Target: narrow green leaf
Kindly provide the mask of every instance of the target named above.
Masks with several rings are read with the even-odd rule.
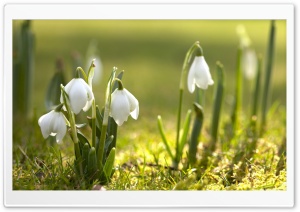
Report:
[[[166,149],[168,153],[172,159],[173,160],[175,159],[168,144],[165,134],[163,127],[162,119],[161,116],[158,116],[157,118],[158,122],[158,126],[162,139],[162,140],[165,145]]]
[[[238,47],[236,65],[236,81],[235,96],[233,108],[231,117],[232,125],[234,130],[234,132],[237,127],[238,123],[238,117],[240,112],[240,108],[242,101],[242,61],[242,47]]]
[[[91,179],[95,179],[97,178],[96,174],[97,176],[97,160],[96,151],[94,147],[91,147],[89,152],[88,161],[88,175]]]
[[[93,59],[89,68],[87,78],[89,86],[92,87],[92,80],[94,76],[94,72],[95,66],[94,61]]]
[[[215,149],[217,140],[218,132],[219,121],[221,113],[221,109],[223,100],[224,86],[223,66],[220,62],[217,62],[217,76],[218,80],[217,87],[215,91],[214,98],[214,103],[212,120],[211,125],[211,134],[212,142],[211,140],[210,150],[213,152]]]
[[[97,125],[96,123],[96,137],[99,138],[100,138],[101,134],[101,130]],[[92,118],[91,117],[87,117],[88,122],[90,127],[92,128]]]
[[[60,100],[61,92],[60,86],[61,84],[65,84],[65,78],[64,80],[63,70],[59,70],[59,68],[52,78],[48,86],[45,100],[45,104],[48,111],[49,110],[53,109],[53,107],[59,104],[60,104]]]
[[[189,159],[189,163],[193,165],[196,161],[196,157],[197,149],[199,141],[199,137],[203,124],[204,115],[203,114],[203,110],[201,106],[198,103],[194,102],[194,110],[196,115],[194,120],[193,127],[191,135],[190,143],[189,144],[189,151],[188,155]]]
[[[103,169],[104,169],[104,173],[107,181],[109,181],[109,179],[110,179],[113,167],[115,158],[115,148],[112,148],[109,154]]]
[[[188,133],[190,128],[191,116],[191,110],[188,110],[186,116],[185,121],[183,127],[183,132],[180,139],[179,147],[179,151],[178,160],[179,158],[179,161],[182,156],[184,145],[186,144],[187,140]]]
[[[112,148],[110,149],[112,143],[114,139],[114,137],[115,136],[111,135],[106,139],[104,149],[104,151],[105,154],[104,155],[103,161],[105,161],[105,157],[108,157],[108,155],[110,152]]]
[[[88,79],[86,74],[84,70],[80,67],[77,67],[76,72],[77,74],[77,71],[80,71],[85,82],[88,83]]]
[[[88,158],[90,149],[90,147],[88,143],[85,143],[85,144],[82,149],[82,161],[83,159],[82,164],[84,173],[87,173],[88,162]]]
[[[91,147],[89,142],[87,138],[78,130],[77,131],[77,135],[79,142],[80,148],[81,150],[86,143],[87,145],[88,143],[89,147]]]
[[[275,38],[276,30],[275,21],[273,20],[272,19],[271,24],[270,34],[268,48],[267,54],[266,67],[265,77],[263,94],[262,99],[262,108],[261,115],[262,113],[261,128],[261,135],[264,132],[266,123],[266,118],[268,106],[269,92],[271,77],[273,68],[273,64],[275,49]]]
[[[262,66],[262,56],[260,55],[259,54],[258,59],[257,69],[256,78],[255,87],[253,92],[253,96],[252,98],[253,100],[252,105],[252,109],[251,114],[250,121],[252,128],[253,132],[257,131],[256,130],[257,116],[258,115],[257,112],[258,102],[260,95],[260,86]]]
[[[96,125],[100,130],[101,131],[103,120],[103,114],[104,110],[101,111],[101,113],[97,104],[96,106]]]

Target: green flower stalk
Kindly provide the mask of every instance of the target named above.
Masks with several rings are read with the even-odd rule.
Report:
[[[201,47],[199,42],[197,40],[190,48],[187,53],[183,64],[180,81],[179,92],[179,105],[177,117],[177,124],[176,145],[176,157],[174,157],[178,160],[179,156],[179,143],[181,118],[181,114],[183,97],[183,92],[184,90],[187,71],[189,70],[192,65],[192,59],[195,55],[201,57],[200,62],[198,58],[196,62],[196,63],[200,63],[204,61],[202,48]],[[194,92],[196,82],[195,77],[195,72],[194,64],[192,74],[189,74],[188,81],[188,85],[190,92]],[[177,161],[176,160],[174,165],[176,169],[178,166],[179,161]]]
[[[196,52],[194,60],[190,68],[188,76],[188,88],[191,93],[195,92],[194,91],[197,85],[196,92],[196,102],[194,103],[194,107],[196,115],[195,118],[191,138],[189,150],[189,161],[191,165],[194,165],[196,161],[196,156],[197,148],[199,141],[199,137],[201,130],[203,122],[203,111],[202,107],[204,106],[205,98],[205,91],[209,85],[213,85],[214,82],[211,76],[209,68],[204,58],[202,48],[200,47],[198,52]],[[202,106],[201,108],[200,103]]]
[[[83,177],[83,173],[82,160],[81,153],[78,141],[76,125],[75,120],[75,116],[71,108],[71,107],[68,94],[66,93],[65,88],[62,84],[61,87],[61,91],[62,95],[63,103],[67,111],[69,117],[68,117],[69,119],[72,136],[72,138],[74,145],[76,160],[78,163],[80,174],[81,177]]]
[[[176,141],[175,157],[172,153],[169,146],[163,129],[161,116],[158,116],[158,127],[164,143],[167,149],[168,153],[172,159],[174,168],[178,168],[178,165],[181,159],[183,147],[187,140],[187,134],[189,130],[191,115],[191,111],[188,111],[186,116],[185,123],[183,129],[183,135],[180,139],[181,119],[181,114],[183,97],[183,93],[185,86],[187,72],[189,69],[189,74],[187,78],[187,83],[189,91],[193,93],[196,87],[196,86],[203,89],[207,89],[208,85],[214,84],[209,71],[209,68],[204,58],[202,49],[199,42],[197,40],[190,48],[187,52],[185,58],[182,69],[179,87],[179,104],[177,116]]]

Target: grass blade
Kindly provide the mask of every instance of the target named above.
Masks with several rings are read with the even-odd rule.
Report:
[[[162,119],[161,116],[158,116],[157,118],[158,122],[158,126],[162,139],[162,140],[165,145],[166,149],[168,153],[172,159],[173,160],[175,159],[172,153],[167,140],[165,134],[163,127]]]
[[[182,156],[184,145],[186,144],[187,140],[187,136],[190,128],[191,116],[191,110],[188,110],[186,116],[185,121],[183,127],[183,132],[180,139],[179,148],[179,155],[177,156],[178,162],[179,162]]]

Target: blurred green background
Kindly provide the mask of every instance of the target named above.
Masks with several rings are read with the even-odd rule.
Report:
[[[65,74],[67,82],[71,80],[75,70],[72,55],[76,54],[81,56],[82,64],[78,64],[87,70],[86,52],[92,40],[96,41],[99,55],[103,65],[103,74],[100,82],[93,85],[93,89],[97,105],[103,107],[105,87],[113,66],[117,66],[119,71],[125,70],[123,81],[125,87],[139,100],[140,108],[140,118],[150,124],[144,127],[156,128],[156,115],[162,115],[165,119],[175,122],[178,105],[178,90],[181,70],[186,52],[195,41],[200,41],[207,62],[210,68],[213,79],[215,79],[216,60],[224,63],[226,88],[223,114],[230,114],[230,106],[233,100],[235,81],[236,54],[239,41],[235,28],[240,24],[244,25],[252,42],[253,48],[265,58],[268,40],[270,24],[270,20],[33,20],[31,24],[32,30],[35,35],[35,62],[32,109],[35,109],[38,117],[47,112],[44,103],[47,87],[56,69],[56,60],[59,58],[63,60]],[[286,105],[286,22],[277,20],[276,25],[276,47],[274,67],[271,84],[272,102],[278,100],[282,105]],[[248,104],[251,99],[250,93],[253,83],[244,79],[243,87],[244,91],[243,100],[244,110],[248,112]],[[214,86],[210,86],[206,92],[205,112],[210,114]],[[183,111],[192,107],[192,103],[195,98],[194,94],[189,94],[186,88],[184,95],[184,102]],[[21,21],[14,21],[14,30],[20,25]],[[128,122],[133,123],[130,118]]]

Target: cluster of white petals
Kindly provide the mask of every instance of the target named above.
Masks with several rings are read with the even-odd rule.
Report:
[[[208,85],[212,85],[214,84],[214,80],[213,82],[209,69],[209,68],[204,58],[204,56],[196,56],[192,64],[188,74],[188,80],[187,84],[188,86],[188,90],[192,93],[193,93],[195,89],[195,85],[200,88],[203,89],[207,89]]]
[[[123,121],[127,121],[129,114],[132,118],[136,120],[138,118],[139,112],[139,104],[138,100],[126,89],[124,88],[121,90],[117,89],[112,93],[111,97],[111,101],[110,116],[113,117],[117,124],[120,126],[125,122]]]
[[[63,114],[63,113],[53,110],[48,113],[44,115],[39,118],[38,123],[41,129],[43,137],[46,139],[49,135],[54,136],[56,136],[56,141],[58,142],[62,140],[66,133],[67,128],[66,124],[66,120]]]
[[[90,87],[83,79],[79,78],[73,78],[65,87],[65,92],[68,94],[70,103],[71,109],[75,114],[78,114],[83,108],[83,111],[87,111],[90,107],[94,98],[94,96],[91,88]],[[62,104],[63,102],[63,98],[62,94],[60,100]]]

